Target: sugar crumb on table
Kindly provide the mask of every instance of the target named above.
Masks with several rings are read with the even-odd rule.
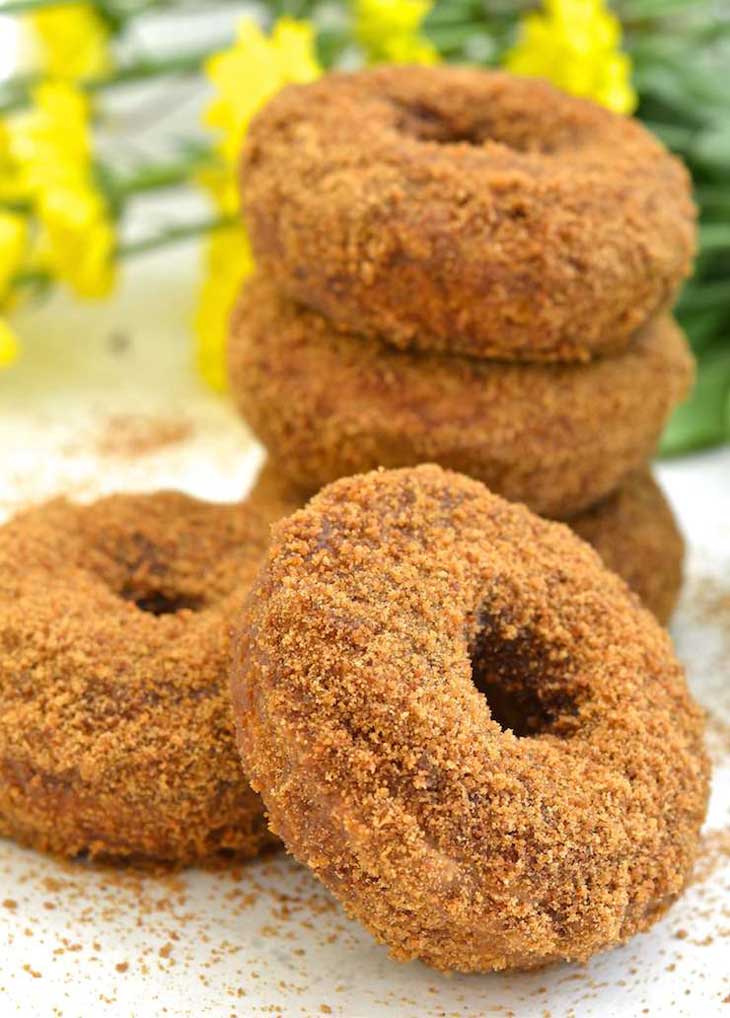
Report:
[[[154,453],[161,449],[183,442],[192,436],[194,430],[192,422],[185,418],[146,415],[116,414],[105,419],[102,423],[96,442],[96,451],[102,456],[132,459]]]

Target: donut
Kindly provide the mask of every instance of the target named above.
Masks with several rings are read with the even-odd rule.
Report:
[[[468,971],[536,967],[561,959],[582,961],[650,926],[683,890],[695,856],[709,789],[701,710],[693,703],[667,634],[589,547],[568,530],[494,496],[480,483],[428,465],[340,480],[274,528],[270,549],[244,609],[236,637],[231,679],[238,744],[253,787],[262,793],[272,828],[357,919],[399,959],[419,958],[438,969]]]
[[[672,615],[681,589],[684,557],[684,541],[669,503],[648,469],[643,469],[630,476],[619,489],[600,503],[567,521],[571,529],[598,552],[605,566],[620,576],[662,624],[666,624]]]
[[[648,468],[644,467],[627,478],[619,489],[594,506],[566,521],[568,526],[599,553],[604,565],[621,577],[662,624],[667,623],[675,607],[681,586],[684,555],[684,542],[667,499]],[[303,506],[314,491],[305,491],[288,484],[276,463],[267,460],[258,476],[247,501],[273,522],[291,514]]]
[[[266,459],[256,476],[246,502],[253,506],[271,522],[275,522],[301,508],[317,491],[315,487],[303,489],[290,484],[276,462],[270,459]]]
[[[686,393],[693,378],[691,353],[681,332],[668,315],[649,322],[623,354],[583,364],[537,364],[487,361],[457,356],[397,351],[380,342],[340,334],[319,314],[303,309],[277,293],[271,281],[259,274],[245,287],[232,319],[228,351],[230,388],[239,410],[293,484],[312,491],[338,478],[380,467],[402,467],[432,461],[480,480],[506,499],[523,502],[539,514],[563,520],[598,502],[651,456],[671,409]]]
[[[695,215],[687,170],[639,123],[558,91],[547,83],[484,70],[449,67],[391,67],[354,73],[329,74],[315,83],[284,88],[254,119],[243,151],[240,175],[243,208],[257,262],[285,293],[355,333],[383,339],[397,346],[520,360],[578,360],[623,349],[645,320],[671,305],[680,282],[689,272],[694,249]]]
[[[236,616],[266,547],[269,525],[247,506],[206,504],[176,492],[147,495],[116,495],[82,507],[59,499],[22,513],[0,529],[0,833],[31,847],[69,857],[82,855],[120,861],[186,864],[224,857],[248,858],[276,843],[267,828],[261,801],[244,780],[234,740],[228,689],[231,620]]]

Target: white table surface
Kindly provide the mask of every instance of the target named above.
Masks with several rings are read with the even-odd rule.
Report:
[[[711,745],[716,767],[700,879],[652,932],[583,966],[559,966],[534,974],[444,977],[417,963],[398,965],[352,921],[306,871],[284,855],[218,875],[194,871],[163,878],[64,865],[0,840],[0,1015],[45,1018],[286,1015],[390,1016],[404,1018],[507,1016],[730,1016],[730,548],[730,450],[665,463],[658,469],[689,540],[688,580],[673,631],[696,695],[711,712]],[[171,485],[211,499],[234,499],[243,494],[261,454],[225,400],[203,390],[191,366],[189,327],[197,270],[193,248],[146,258],[129,272],[115,300],[98,306],[72,304],[61,296],[19,317],[27,354],[17,366],[0,376],[0,514],[57,492],[84,499],[115,490],[150,490]],[[161,445],[160,420],[171,433]]]

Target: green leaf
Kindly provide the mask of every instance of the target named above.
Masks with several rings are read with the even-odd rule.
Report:
[[[680,324],[687,333],[695,354],[700,357],[716,344],[718,335],[722,332],[724,326],[730,327],[730,308],[721,307],[719,308],[701,308],[691,311],[684,312],[678,316]]]
[[[711,168],[723,169],[726,173],[730,162],[730,118],[724,122],[716,124],[712,128],[703,130],[699,132],[693,143],[693,155],[695,159]]]
[[[685,286],[678,303],[678,311],[693,311],[711,308],[730,308],[730,282],[723,279],[717,280],[708,280],[695,277]]]
[[[701,224],[699,231],[699,247],[703,252],[715,250],[726,250],[730,249],[730,221],[726,222],[718,222]]]
[[[698,132],[696,127],[677,124],[670,124],[644,117],[644,125],[655,134],[671,149],[675,151],[682,151],[690,149]]]
[[[726,440],[730,434],[728,423],[728,401],[730,397],[730,345],[708,353],[700,359],[696,384],[688,400],[677,408],[665,431],[660,448],[660,455],[672,456],[718,444]]]
[[[618,5],[620,16],[625,19],[656,18],[687,12],[693,12],[697,8],[705,8],[709,13],[712,7],[711,3],[698,0],[626,0]]]
[[[703,212],[707,217],[711,214],[723,216],[730,223],[730,181],[724,186],[717,184],[697,187],[695,197]]]

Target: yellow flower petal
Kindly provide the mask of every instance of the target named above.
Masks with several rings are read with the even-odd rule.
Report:
[[[217,94],[206,111],[205,122],[221,132],[218,148],[225,161],[233,165],[238,158],[245,134],[251,119],[261,106],[287,83],[294,82],[304,83],[315,79],[321,72],[314,53],[314,32],[309,24],[284,17],[278,21],[270,38],[266,37],[258,25],[245,17],[239,25],[236,39],[231,49],[217,54],[208,60],[205,70],[215,87]]]
[[[355,23],[354,27],[355,37],[363,48],[369,64],[385,62],[393,63],[434,64],[440,61],[439,53],[421,31],[423,21],[433,6],[431,0],[355,0],[354,7]]]
[[[637,97],[631,85],[631,62],[621,51],[621,27],[617,18],[609,12],[603,0],[545,0],[544,13],[529,14],[522,19],[517,44],[506,56],[505,65],[512,73],[545,78],[569,93],[592,99],[619,113],[629,113],[636,107]]]
[[[5,120],[0,120],[0,201],[10,202],[20,200],[26,196],[21,178],[12,151],[12,137],[9,124]]]
[[[100,76],[108,72],[112,66],[109,47],[110,29],[93,7],[86,3],[69,3],[40,9],[30,15],[29,20],[40,41],[43,70],[53,77],[73,79]]]
[[[314,31],[310,24],[283,17],[276,24],[270,37],[266,36],[257,24],[247,18],[240,22],[234,44],[230,49],[215,55],[206,63],[206,72],[215,87],[215,95],[204,115],[205,123],[219,131],[216,147],[222,164],[200,174],[199,180],[209,192],[216,207],[225,215],[236,215],[240,209],[235,172],[245,136],[252,118],[261,107],[286,84],[311,82],[322,73],[315,56]],[[225,352],[227,343],[229,317],[243,282],[255,267],[245,228],[242,224],[215,231],[207,242],[203,282],[195,318],[197,342],[196,361],[200,374],[212,388],[222,392],[226,386]]]
[[[199,372],[206,382],[216,391],[223,391],[227,388],[226,352],[230,316],[244,280],[252,272],[254,265],[245,229],[242,224],[221,229],[214,232],[209,239],[206,257],[206,276],[201,291],[195,318],[195,325],[197,338],[196,359]]]
[[[0,318],[0,369],[5,367],[12,363],[18,356],[18,342],[15,334],[5,319]]]
[[[221,165],[219,166],[206,168],[198,174],[198,181],[209,193],[217,209],[224,215],[234,215],[239,212],[240,202],[238,188],[235,174],[229,166]]]
[[[11,279],[18,269],[25,249],[27,238],[27,223],[21,215],[6,211],[0,210],[0,302],[4,301]]]
[[[14,119],[9,128],[9,151],[25,192],[33,202],[42,230],[40,241],[47,269],[80,297],[98,297],[106,295],[114,284],[114,253],[116,245],[114,225],[105,198],[97,186],[94,175],[89,103],[85,95],[71,81],[45,81],[33,91],[34,105],[30,110]]]

